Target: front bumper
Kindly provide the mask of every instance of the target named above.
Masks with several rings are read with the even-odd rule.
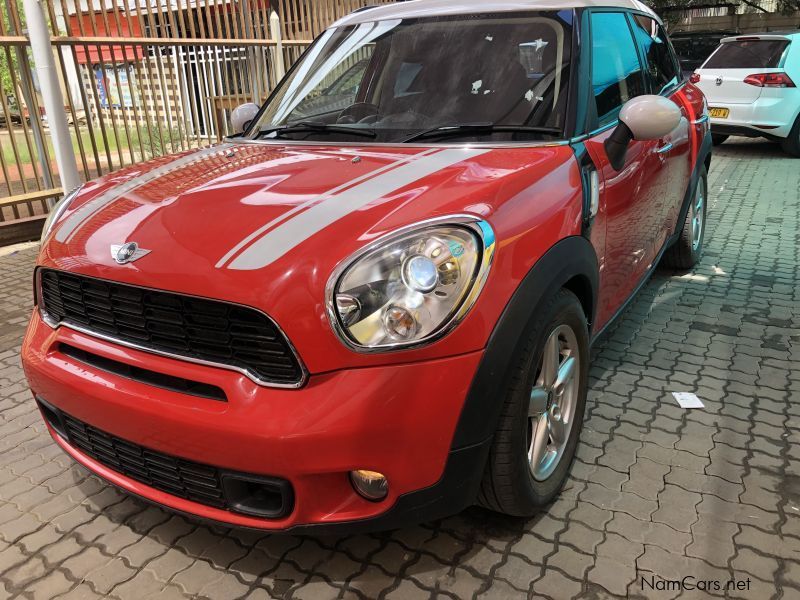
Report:
[[[34,312],[22,349],[23,366],[34,394],[59,410],[99,430],[154,451],[228,471],[279,478],[291,483],[294,501],[290,514],[274,519],[259,518],[190,501],[145,485],[93,459],[50,428],[58,444],[79,462],[108,481],[147,500],[205,519],[241,526],[272,530],[320,528],[352,531],[396,526],[408,520],[417,520],[452,513],[472,502],[486,444],[451,452],[454,430],[482,352],[419,363],[347,370],[313,375],[302,389],[292,390],[260,387],[241,374],[128,349],[64,327],[53,330]],[[99,356],[169,376],[194,380],[222,388],[228,401],[201,398],[150,385],[81,363],[61,351],[61,343]],[[348,474],[354,468],[382,471],[389,479],[389,495],[381,502],[368,502],[353,491]]]

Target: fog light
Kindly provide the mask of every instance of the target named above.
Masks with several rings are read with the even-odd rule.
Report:
[[[366,499],[373,501],[378,501],[385,498],[388,492],[388,481],[384,475],[378,472],[366,470],[358,470],[350,472],[351,483],[357,492]]]

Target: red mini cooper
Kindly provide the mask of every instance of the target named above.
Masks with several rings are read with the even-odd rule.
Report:
[[[262,107],[242,106],[233,115],[241,133],[218,146],[139,164],[85,185],[65,198],[48,218],[35,277],[36,307],[23,345],[23,367],[54,440],[78,462],[111,483],[150,501],[210,520],[267,530],[338,531],[390,528],[454,513],[474,503],[511,515],[530,515],[550,503],[565,481],[577,446],[585,406],[590,345],[622,310],[660,260],[682,270],[693,266],[702,251],[711,140],[702,92],[681,78],[679,63],[657,16],[636,0],[499,1],[490,3],[419,0],[357,11],[325,31],[294,66]]]

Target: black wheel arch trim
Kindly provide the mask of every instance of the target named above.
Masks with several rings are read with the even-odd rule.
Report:
[[[708,130],[705,135],[696,159],[679,214],[674,231],[666,245],[667,248],[676,243],[682,232],[683,227],[690,204],[700,177],[702,167],[706,167],[707,171],[710,164],[710,159],[712,155],[713,145],[711,130]]]
[[[509,359],[525,341],[536,314],[536,308],[555,291],[580,281],[583,287],[580,294],[589,324],[593,323],[599,287],[598,259],[590,241],[581,236],[571,236],[558,242],[539,259],[524,278],[507,304],[492,333],[465,400],[456,428],[451,446],[452,451],[482,443],[491,438],[499,418],[503,403],[502,392],[514,366]]]

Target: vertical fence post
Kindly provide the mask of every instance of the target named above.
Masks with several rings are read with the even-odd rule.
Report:
[[[42,168],[42,174],[44,185],[48,188],[54,188],[51,165],[49,161],[49,154],[46,150],[42,124],[39,113],[34,115],[30,113],[38,108],[38,104],[34,99],[35,92],[30,71],[30,66],[25,48],[17,46],[15,50],[17,55],[17,63],[20,67],[19,80],[23,98],[30,115],[30,122],[39,162]]]
[[[281,31],[280,17],[276,11],[272,9],[269,17],[270,27],[270,37],[276,42],[274,60],[274,73],[275,77],[274,86],[285,76],[285,69],[282,34]]]
[[[53,140],[54,149],[62,186],[65,192],[73,189],[81,183],[76,159],[69,132],[66,112],[64,108],[64,101],[55,64],[54,56],[44,12],[39,0],[24,0],[30,43],[41,89],[50,132]]]

